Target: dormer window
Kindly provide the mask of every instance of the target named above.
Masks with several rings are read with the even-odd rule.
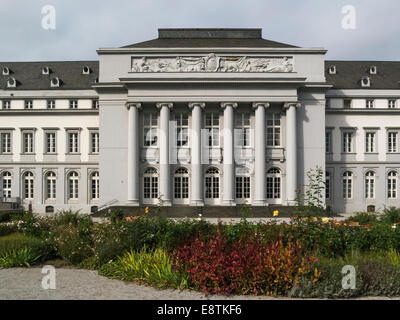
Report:
[[[90,68],[88,66],[84,66],[82,70],[82,74],[90,74]]]
[[[377,67],[375,66],[371,66],[369,72],[371,75],[376,74],[377,74]]]
[[[33,109],[33,101],[31,100],[25,100],[25,109]]]
[[[54,77],[56,78],[52,78],[50,83],[51,87],[59,87],[60,85],[60,81],[58,77]]]
[[[77,109],[78,107],[78,100],[70,100],[70,109]]]
[[[2,74],[5,75],[9,75],[10,73],[10,69],[7,67],[3,67]]]
[[[361,80],[361,86],[364,87],[370,87],[370,78],[368,77],[363,77]]]
[[[50,70],[49,67],[43,67],[42,70],[42,75],[49,75],[50,74]]]
[[[329,72],[329,74],[336,74],[336,66],[332,65],[333,66],[330,66],[328,70]]]
[[[12,87],[16,87],[16,82],[15,78],[9,78],[7,82],[7,87],[11,88]]]
[[[369,99],[367,100],[366,101],[366,108],[370,109],[374,108],[374,101],[373,99]]]

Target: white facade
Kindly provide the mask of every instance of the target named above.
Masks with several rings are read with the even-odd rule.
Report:
[[[294,205],[297,186],[306,184],[306,172],[319,166],[327,173],[327,203],[337,212],[364,210],[371,205],[377,209],[391,205],[400,206],[398,185],[400,170],[400,128],[399,124],[400,88],[376,89],[375,75],[370,75],[368,86],[354,82],[350,88],[340,88],[344,65],[338,62],[335,72],[330,71],[335,62],[325,62],[325,50],[321,48],[298,48],[261,39],[260,30],[215,30],[207,33],[197,29],[176,30],[162,29],[158,39],[121,48],[99,49],[99,73],[89,79],[80,71],[86,63],[74,62],[79,86],[73,89],[74,75],[57,73],[61,85],[55,88],[47,81],[37,90],[26,88],[15,71],[16,87],[9,87],[6,82],[10,75],[3,75],[4,85],[0,92],[1,109],[0,116],[0,169],[3,197],[19,198],[26,208],[31,203],[34,211],[43,213],[47,210],[79,209],[83,212],[115,206],[142,206],[159,204],[161,197],[163,206],[235,206],[245,203],[255,206]],[[233,46],[239,38],[244,44]],[[377,74],[382,72],[378,65]],[[217,34],[224,33],[224,39]]]

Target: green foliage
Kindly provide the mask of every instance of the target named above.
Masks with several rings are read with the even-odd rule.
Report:
[[[116,278],[124,280],[140,280],[158,287],[170,287],[183,289],[187,287],[187,276],[173,269],[173,262],[167,251],[159,248],[150,250],[145,247],[138,251],[129,251],[115,261],[111,261],[100,268],[99,273],[111,278]]]
[[[351,221],[355,222],[359,222],[361,224],[374,224],[378,222],[378,216],[376,213],[362,212],[357,212],[355,215],[346,219],[347,222]]]
[[[8,212],[0,212],[0,223],[3,222],[9,222],[11,219],[11,214]]]
[[[2,222],[4,223],[0,223],[0,237],[3,236],[9,235],[10,234],[16,232],[17,228],[15,224],[12,222]]]
[[[9,251],[1,255],[0,256],[0,268],[23,267],[29,267],[37,261],[40,257],[40,255],[35,254],[33,249],[25,247],[26,248],[14,249]]]
[[[296,201],[295,212],[296,216],[317,216],[328,215],[330,212],[326,210],[325,205],[324,199],[325,185],[324,173],[321,167],[317,166],[315,169],[311,169],[307,172],[307,176],[308,184],[305,185],[303,192],[300,185],[296,191]]]
[[[380,217],[380,221],[384,223],[393,224],[395,224],[400,223],[400,208],[390,207],[391,208],[385,208],[383,211],[383,213]]]

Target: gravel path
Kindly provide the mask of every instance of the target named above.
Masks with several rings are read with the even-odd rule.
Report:
[[[31,268],[18,268],[4,269],[0,270],[0,300],[16,299],[17,300],[28,299],[41,300],[45,299],[56,300],[60,299],[75,300],[82,300],[87,299],[91,300],[100,299],[108,300],[117,299],[123,300],[127,299],[132,300],[157,300],[161,299],[170,300],[198,300],[219,299],[221,300],[244,299],[240,296],[233,296],[229,297],[221,296],[211,296],[205,297],[202,293],[186,290],[182,291],[176,290],[158,290],[158,289],[118,280],[114,280],[98,275],[97,271],[62,268],[56,269],[56,289],[50,289],[46,290],[42,288],[42,278],[46,275],[41,273],[41,268],[33,267]],[[268,300],[275,299],[270,297],[246,297],[246,299]]]
[[[100,275],[95,271],[71,268],[56,268],[56,289],[50,289],[46,290],[42,288],[42,278],[46,275],[41,273],[42,269],[38,267],[22,268],[0,269],[0,300],[22,300],[26,299],[33,300],[111,300],[115,299],[122,300],[217,300],[235,300],[239,299],[254,300],[276,300],[277,298],[268,297],[246,296],[229,296],[231,297],[213,295],[205,297],[202,293],[186,290],[182,291],[176,290],[161,290],[154,288],[135,284],[135,283],[109,279]],[[391,298],[379,297],[380,300],[399,300],[400,298]],[[359,298],[363,300],[375,299],[372,297]]]

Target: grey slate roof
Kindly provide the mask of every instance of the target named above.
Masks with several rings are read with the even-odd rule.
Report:
[[[9,90],[78,90],[91,89],[91,85],[98,79],[99,73],[99,61],[44,61],[42,62],[0,62],[0,89]],[[10,77],[14,78],[17,82],[16,88],[7,88],[7,81]],[[60,87],[51,87],[50,84],[51,79],[57,77],[60,79]],[[50,71],[50,75],[42,75],[42,67],[49,67]],[[90,74],[83,74],[82,71],[84,66],[88,66],[90,70]],[[3,68],[8,67],[10,71],[10,75],[3,75]]]
[[[325,71],[327,83],[332,84],[334,89],[366,89],[361,87],[361,79],[364,77],[370,77],[370,87],[368,89],[400,89],[400,61],[327,61],[325,63]],[[336,74],[329,74],[328,69],[332,65],[336,66]],[[371,66],[377,66],[377,74],[370,74],[369,70]]]
[[[192,47],[197,48],[243,48],[247,47],[256,48],[295,48],[295,46],[274,41],[263,39],[261,35],[261,29],[230,29],[226,28],[214,29],[202,29],[185,28],[181,29],[159,29],[159,38],[151,40],[124,46],[121,48],[188,48]]]

